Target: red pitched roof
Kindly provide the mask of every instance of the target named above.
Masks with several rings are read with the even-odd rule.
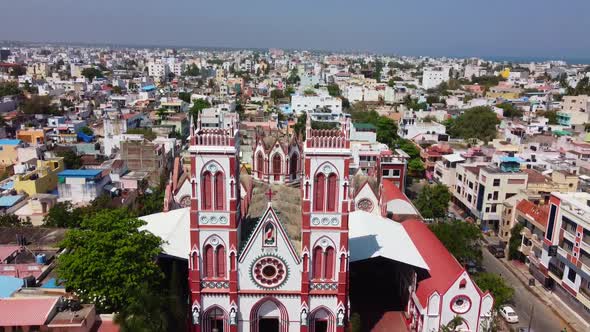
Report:
[[[410,220],[402,222],[402,225],[425,261],[429,268],[430,277],[419,282],[417,289],[416,294],[422,306],[426,306],[429,296],[435,291],[443,296],[449,288],[465,270],[451,253],[447,250],[434,233],[430,230],[426,224],[418,220]]]
[[[547,226],[548,214],[548,205],[543,206],[539,206],[527,200],[521,200],[516,207],[517,210],[531,217],[538,223],[543,226]]]
[[[0,299],[0,322],[0,326],[34,326],[45,325],[59,298],[57,296],[52,298],[14,298]]]
[[[405,201],[410,202],[410,201],[407,197],[392,181],[385,179],[383,180],[382,181],[383,187],[382,198],[382,202],[385,203],[389,202],[396,199],[400,199]]]

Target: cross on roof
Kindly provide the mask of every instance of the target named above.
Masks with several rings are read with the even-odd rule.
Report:
[[[272,203],[272,198],[273,194],[272,190],[269,186],[268,192],[264,194],[268,197],[269,204],[271,201]]]

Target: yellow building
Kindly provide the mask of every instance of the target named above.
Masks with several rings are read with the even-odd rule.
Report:
[[[64,170],[64,163],[63,158],[59,157],[57,158],[53,158],[46,160],[38,160],[36,169],[23,175],[16,175],[14,182],[14,189],[18,192],[24,192],[31,196],[37,194],[47,193],[56,189],[57,189],[58,179],[58,173]]]
[[[0,139],[0,165],[9,166],[15,164],[18,160],[17,149],[22,146],[22,141],[15,139]]]
[[[26,129],[22,129],[17,131],[17,138],[32,145],[37,145],[46,143],[46,134],[47,130],[43,129],[28,128]]]

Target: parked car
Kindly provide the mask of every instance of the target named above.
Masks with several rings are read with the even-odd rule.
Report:
[[[505,251],[504,247],[496,244],[492,244],[488,245],[488,250],[491,254],[497,258],[504,258],[505,256]]]
[[[501,307],[500,306],[499,312],[502,317],[509,323],[518,323],[519,321],[518,315],[516,313],[512,307],[506,305]]]

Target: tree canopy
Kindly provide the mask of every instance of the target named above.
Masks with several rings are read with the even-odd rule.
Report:
[[[488,142],[495,138],[497,133],[496,127],[500,122],[495,112],[492,111],[490,107],[484,106],[478,106],[465,110],[465,112],[452,121],[448,133],[453,137],[459,137],[465,139],[475,138],[483,141]]]
[[[78,169],[82,166],[82,162],[81,157],[76,154],[77,153],[70,149],[64,149],[56,152],[57,157],[63,157],[64,159],[64,164],[66,169]]]
[[[504,110],[503,111],[503,116],[507,118],[517,118],[522,117],[523,113],[519,108],[515,106],[511,103],[502,103],[496,106]]]
[[[9,213],[5,214],[0,215],[0,227],[12,227],[25,226],[29,226],[31,225],[30,218],[26,218],[28,219],[26,221],[22,221],[19,217],[13,214]]]
[[[85,68],[81,71],[81,75],[88,79],[90,81],[91,81],[95,78],[100,78],[104,77],[103,73],[102,71],[98,69],[93,67],[88,67],[90,68]]]
[[[341,95],[341,92],[339,86],[336,84],[329,84],[327,87],[329,95],[335,97],[337,97]]]
[[[200,71],[199,67],[194,64],[190,64],[192,65],[189,65],[184,73],[185,76],[198,76],[200,75]]]
[[[207,100],[203,99],[196,99],[198,100],[194,101],[193,105],[189,111],[189,112],[193,117],[195,122],[197,117],[203,109],[211,107],[211,105]]]
[[[480,264],[483,256],[480,242],[482,238],[481,230],[475,225],[470,223],[459,221],[453,221],[446,223],[438,223],[428,226],[431,230],[455,258],[459,261],[464,264],[468,262],[473,261]]]
[[[449,192],[448,187],[442,184],[436,184],[434,185],[428,185],[424,186],[418,195],[417,199],[413,202],[416,207],[424,218],[445,218],[451,197],[451,193]]]
[[[22,105],[22,109],[23,113],[28,114],[44,114],[55,115],[60,113],[58,109],[51,103],[51,96],[46,96],[32,95],[30,99],[25,99]]]
[[[3,82],[1,83],[0,84],[0,97],[8,96],[13,95],[19,95],[21,92],[20,88],[16,82]]]
[[[479,287],[483,291],[489,291],[493,296],[495,300],[494,307],[497,308],[511,301],[513,297],[514,293],[514,289],[510,286],[506,284],[505,280],[499,275],[492,273],[483,272],[479,274],[475,277],[475,282]]]
[[[178,97],[180,99],[186,102],[186,103],[190,103],[191,99],[191,93],[187,92],[179,92]]]
[[[57,271],[59,278],[63,280],[67,289],[73,291],[82,301],[96,304],[97,312],[111,312],[118,311],[134,302],[137,297],[137,289],[145,285],[148,289],[157,288],[163,279],[163,275],[155,261],[156,256],[161,252],[162,240],[156,236],[146,231],[137,230],[146,223],[138,219],[130,217],[124,209],[107,210],[99,212],[93,216],[83,220],[80,229],[73,229],[68,232],[60,245],[67,250],[58,258]]]

